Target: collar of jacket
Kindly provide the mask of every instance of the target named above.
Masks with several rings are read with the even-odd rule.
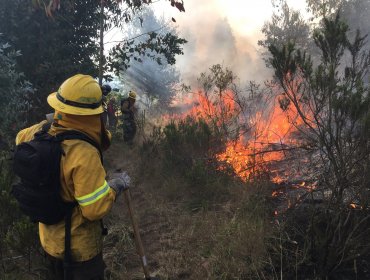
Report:
[[[55,133],[58,133],[70,129],[79,131],[84,133],[95,141],[97,144],[102,145],[102,129],[100,115],[90,115],[88,116],[72,115],[56,111],[54,114],[54,124],[56,124],[52,126],[52,131],[54,130]]]

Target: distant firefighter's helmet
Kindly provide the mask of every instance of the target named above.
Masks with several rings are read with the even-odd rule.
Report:
[[[111,91],[111,86],[107,84],[105,84],[101,86],[102,93],[104,96],[108,95]]]
[[[135,100],[136,100],[137,95],[136,92],[132,91],[130,91],[129,94],[129,98],[131,98]]]

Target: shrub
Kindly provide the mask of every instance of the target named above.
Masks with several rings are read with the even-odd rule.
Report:
[[[29,83],[26,82],[22,74],[16,71],[16,58],[20,53],[11,49],[10,45],[4,43],[0,36],[0,112],[1,110],[0,122],[0,212],[3,213],[0,217],[0,256],[2,263],[1,269],[3,273],[7,275],[7,279],[11,279],[15,274],[11,273],[15,266],[22,271],[31,268],[31,254],[38,247],[36,225],[30,223],[28,219],[20,212],[15,201],[10,193],[11,187],[14,180],[14,176],[11,169],[10,153],[10,149],[14,144],[14,139],[17,132],[27,121],[27,100],[24,93],[32,91]],[[27,265],[24,265],[23,258],[27,258]],[[16,261],[21,260],[21,265]]]
[[[146,138],[141,149],[142,162],[141,166],[147,176],[158,177],[157,173],[161,174],[161,186],[166,188],[166,194],[172,197],[180,196],[184,196],[189,198],[186,203],[186,209],[193,211],[206,210],[216,201],[221,201],[226,199],[232,185],[239,180],[233,179],[228,169],[219,170],[217,161],[214,157],[214,153],[220,143],[207,123],[202,119],[198,119],[187,117],[186,119],[171,122],[162,129],[154,127],[150,137]],[[157,158],[156,167],[148,166],[148,158]]]
[[[285,278],[292,279],[300,279],[303,275],[308,279],[367,279],[370,277],[369,270],[370,262],[369,247],[369,234],[370,222],[367,215],[362,211],[351,209],[343,209],[337,212],[332,209],[326,209],[320,205],[312,206],[292,210],[287,212],[285,221],[281,223],[276,227],[279,233],[278,237],[269,241],[271,255],[274,263],[274,267],[277,271],[281,271]]]
[[[11,185],[14,180],[14,177],[10,169],[9,159],[9,154],[3,154],[0,157],[0,212],[5,214],[0,215],[0,257],[2,261],[2,269],[4,274],[8,274],[10,272],[16,267],[22,271],[31,269],[31,263],[34,259],[33,253],[37,251],[39,242],[37,234],[36,225],[31,223],[20,211],[13,197],[11,196],[10,191]],[[24,259],[26,259],[26,266],[24,260]]]
[[[1,113],[0,118],[0,142],[12,142],[16,133],[26,122],[28,117],[27,110],[27,103],[26,92],[32,92],[31,85],[27,82],[25,80],[22,73],[18,73],[16,69],[16,57],[21,55],[19,51],[12,50],[11,46],[3,41],[0,33],[0,93],[1,97],[0,102],[0,109]]]

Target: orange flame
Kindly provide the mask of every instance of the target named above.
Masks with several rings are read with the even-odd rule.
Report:
[[[236,141],[231,141],[226,144],[225,152],[219,154],[215,157],[220,161],[226,162],[231,165],[238,176],[245,181],[250,179],[258,172],[264,171],[269,163],[284,160],[286,147],[297,144],[297,141],[292,137],[292,133],[297,131],[296,127],[300,124],[298,114],[293,108],[284,112],[276,103],[269,118],[266,120],[261,116],[262,112],[257,112],[255,122],[253,136],[246,140],[245,137],[241,137]],[[272,174],[272,182],[279,184],[285,180],[278,174]]]
[[[167,119],[182,119],[187,116],[191,116],[198,119],[210,120],[215,121],[215,124],[219,126],[226,122],[230,121],[237,113],[236,106],[235,97],[232,91],[227,91],[219,95],[216,99],[211,97],[207,94],[201,91],[199,91],[191,96],[186,96],[181,98],[181,100],[176,100],[172,103],[173,107],[181,107],[185,108],[185,112],[172,114],[171,116],[165,115],[164,118]]]
[[[290,106],[284,112],[279,105],[279,102],[275,102],[271,108],[264,108],[252,116],[248,116],[248,121],[241,120],[239,108],[232,91],[227,91],[217,95],[213,95],[213,99],[205,93],[199,91],[191,97],[183,98],[183,100],[174,105],[185,107],[185,113],[172,114],[171,119],[182,119],[187,116],[191,116],[195,118],[201,118],[217,126],[230,126],[233,120],[239,118],[239,122],[248,123],[249,127],[248,131],[236,140],[231,140],[226,143],[224,151],[216,155],[216,159],[231,166],[236,175],[245,181],[250,180],[257,174],[268,170],[272,178],[272,182],[279,184],[284,181],[284,177],[267,167],[272,163],[284,160],[286,151],[290,146],[298,144],[292,135],[297,131],[297,127],[303,123],[300,118],[294,106]]]

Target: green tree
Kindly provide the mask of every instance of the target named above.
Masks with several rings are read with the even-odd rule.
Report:
[[[370,2],[366,0],[306,0],[307,9],[311,15],[311,19],[304,19],[299,11],[296,11],[289,7],[286,0],[271,0],[274,8],[274,12],[271,19],[263,25],[262,32],[265,38],[257,43],[264,48],[263,54],[265,62],[269,67],[269,58],[270,54],[267,50],[271,44],[281,47],[288,42],[294,43],[299,48],[308,50],[315,60],[320,56],[320,52],[317,48],[312,39],[312,31],[320,22],[325,17],[334,16],[338,10],[341,16],[347,23],[349,27],[348,36],[351,39],[355,39],[357,29],[366,34],[370,28],[370,19],[368,16],[370,9]],[[365,44],[369,45],[369,41]]]
[[[159,101],[158,104],[160,107],[165,108],[169,105],[175,92],[174,88],[179,83],[180,77],[179,73],[174,66],[168,63],[163,55],[159,63],[154,59],[134,60],[130,63],[130,67],[126,70],[122,72],[121,79],[127,89],[132,89],[138,92],[143,100],[149,105],[155,101]],[[131,38],[139,36],[136,40],[139,42],[145,42],[146,38],[141,39],[141,34],[156,30],[156,33],[164,34],[169,33],[176,34],[176,30],[169,22],[165,22],[164,18],[157,18],[151,8],[145,8],[139,15],[144,21],[137,20],[133,22],[127,32],[126,37]],[[145,94],[145,98],[142,98],[142,94]]]
[[[262,32],[266,38],[263,40],[259,40],[257,44],[265,48],[265,52],[263,53],[266,64],[269,66],[269,53],[267,49],[271,45],[273,45],[281,47],[288,42],[293,43],[302,48],[306,48],[309,47],[309,42],[310,30],[309,25],[302,17],[299,11],[294,10],[290,8],[285,0],[282,0],[274,2],[273,1],[275,9],[271,19],[263,25]]]
[[[15,51],[9,44],[5,42],[3,36],[0,35],[0,97],[1,95],[0,104],[0,111],[2,112],[0,116],[0,141],[3,148],[13,142],[15,134],[20,127],[24,124],[27,117],[27,108],[28,104],[27,99],[25,99],[27,93],[32,94],[32,85],[25,80],[23,74],[18,72],[16,66],[16,58],[22,55],[19,51]]]
[[[156,32],[152,30],[143,32],[143,34],[136,36],[132,39],[124,39],[118,42],[112,49],[108,58],[108,67],[118,75],[120,71],[125,70],[128,68],[132,59],[141,62],[143,57],[145,56],[157,61],[158,64],[162,64],[163,57],[166,62],[172,65],[176,62],[174,55],[183,54],[181,46],[187,41],[170,32]],[[99,82],[101,82],[102,69],[106,62],[103,51],[104,47],[103,29],[104,21],[107,22],[108,27],[113,26],[117,28],[121,28],[124,34],[128,23],[133,22],[134,19],[139,19],[142,27],[144,19],[142,10],[152,3],[152,0],[134,1],[129,0],[123,1],[111,1],[108,5],[108,15],[106,15],[105,2],[101,0],[100,5],[100,41]],[[185,11],[183,1],[171,0],[171,5],[175,7],[180,11]],[[138,38],[139,36],[141,40],[134,40]]]
[[[19,68],[34,86],[36,93],[31,99],[30,107],[34,110],[31,115],[35,117],[32,121],[39,119],[41,115],[50,110],[45,102],[46,96],[53,91],[68,77],[76,73],[83,73],[98,77],[99,45],[98,41],[100,22],[100,1],[94,0],[60,1],[42,1],[0,0],[0,32],[4,34],[4,38],[21,51],[23,55],[17,58]],[[118,71],[127,67],[131,58],[130,49],[133,48],[141,55],[145,54],[145,50],[151,48],[157,53],[163,55],[169,63],[175,63],[175,55],[182,53],[180,45],[185,41],[169,33],[161,36],[150,32],[146,42],[135,45],[134,40],[121,42],[115,47],[109,62],[110,68]],[[151,1],[125,1],[121,4],[113,0],[104,2],[104,30],[125,25],[133,19],[139,9],[145,5],[149,5]],[[104,57],[105,74],[108,66]],[[172,4],[181,9],[180,4]],[[51,9],[56,9],[51,17]],[[46,13],[44,9],[39,8],[45,5]],[[153,54],[152,58],[158,59]]]
[[[36,93],[30,101],[33,110],[31,115],[36,119],[49,110],[45,103],[45,98],[50,92],[55,91],[62,81],[76,73],[84,73],[97,76],[97,67],[95,62],[98,52],[98,46],[96,42],[98,26],[98,12],[94,6],[92,0],[78,0],[73,4],[61,6],[60,11],[53,19],[47,18],[44,11],[36,7],[29,1],[14,0],[16,1],[0,0],[0,32],[4,34],[4,38],[21,51],[22,56],[17,57],[18,68],[34,86]]]
[[[139,9],[146,5],[152,4],[152,0],[114,0],[109,2],[110,3],[120,4],[122,3],[126,5],[130,10],[134,11]],[[33,0],[34,3],[45,7],[46,14],[51,17],[53,16],[53,12],[54,12],[59,9],[61,2],[60,0]],[[183,0],[168,0],[170,3],[172,7],[176,7],[179,11],[183,11],[185,12]],[[122,13],[126,19],[126,22],[130,21],[131,17],[130,13],[126,10]],[[105,0],[96,0],[98,1],[105,2]],[[65,0],[63,1],[67,1],[69,0]]]
[[[367,0],[306,0],[308,9],[312,14],[313,18],[320,19],[324,17],[333,16],[338,10],[340,13],[342,18],[346,20],[349,26],[350,30],[348,35],[352,40],[356,35],[356,31],[357,29],[366,34],[370,28],[370,20],[368,15],[370,11],[370,2]]]
[[[331,15],[337,11],[339,7],[340,7],[346,2],[348,2],[348,0],[306,0],[307,4],[310,11],[312,12],[315,17],[326,17]]]
[[[108,61],[109,68],[117,74],[127,69],[132,61],[137,62],[142,62],[148,59],[154,60],[159,65],[165,64],[174,65],[176,61],[175,56],[183,54],[182,47],[187,41],[178,37],[174,29],[162,26],[157,26],[160,24],[152,20],[156,18],[148,6],[152,1],[138,1],[138,5],[131,9],[131,13],[123,12],[123,17],[114,24],[121,29],[124,37],[121,41],[117,41],[115,46],[111,49]],[[171,1],[171,3],[178,3],[178,7],[174,4],[180,11],[184,11],[182,4],[177,1]],[[128,29],[128,22],[133,22]],[[123,7],[130,8],[130,5],[123,1],[128,5]],[[129,30],[129,36],[126,36],[127,30]],[[125,11],[122,6],[119,10]],[[137,25],[139,21],[140,27]]]
[[[26,96],[32,94],[32,87],[16,69],[16,60],[21,54],[4,41],[3,36],[0,36],[0,109],[1,112],[0,119],[0,210],[2,214],[0,218],[0,255],[1,263],[0,274],[7,279],[15,263],[11,260],[15,253],[27,258],[28,263],[22,260],[24,264],[21,268],[22,272],[31,265],[31,254],[37,246],[37,242],[36,227],[29,222],[27,218],[22,215],[17,207],[13,198],[10,194],[11,185],[14,180],[11,169],[9,149],[14,145],[14,137],[19,128],[24,125],[27,113],[28,102]]]
[[[153,31],[142,35],[147,35],[145,41],[141,40],[137,43],[132,39],[124,39],[114,46],[108,58],[110,69],[117,73],[121,70],[127,69],[132,58],[138,61],[142,60],[139,56],[146,56],[156,60],[159,65],[164,57],[170,65],[175,64],[175,55],[179,54],[183,54],[181,47],[182,44],[186,43],[186,40],[180,38],[170,32],[164,33],[158,33]],[[101,72],[103,67],[106,66],[106,59],[104,55],[104,31],[112,27],[123,28],[130,22],[137,17],[137,14],[144,8],[153,3],[152,0],[141,0],[137,1],[127,0],[111,0],[107,1],[103,0],[96,0],[92,5],[96,5],[99,1],[99,7],[100,15],[99,19],[100,25],[100,47],[99,70]],[[44,6],[47,15],[52,17],[54,12],[60,9],[61,0],[38,0],[38,5]],[[169,0],[171,6],[176,8],[181,12],[185,12],[183,0]],[[143,17],[138,16],[140,22],[143,23]],[[99,82],[101,82],[101,73],[99,74]],[[67,0],[62,3],[69,2]],[[176,19],[172,18],[173,22]]]

